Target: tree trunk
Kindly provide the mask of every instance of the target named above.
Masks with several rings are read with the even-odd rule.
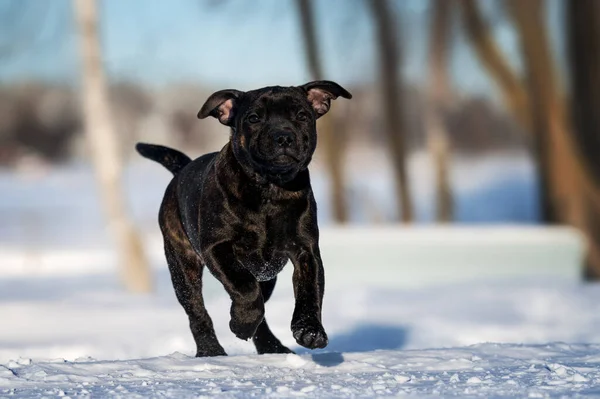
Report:
[[[334,117],[331,110],[328,115],[323,116],[319,121],[319,138],[325,153],[325,160],[329,175],[331,184],[331,204],[335,221],[339,223],[344,223],[348,221],[348,214],[344,191],[343,157],[345,146],[344,132],[336,126]],[[304,40],[304,46],[309,72],[313,80],[323,80],[323,74],[319,57],[319,51],[316,36],[316,32],[310,0],[297,0],[298,11]]]
[[[109,229],[115,240],[118,247],[121,277],[127,289],[133,292],[149,292],[152,288],[151,272],[144,254],[140,238],[127,214],[124,194],[121,185],[122,161],[119,151],[117,138],[112,123],[108,102],[106,83],[102,63],[102,57],[98,35],[98,26],[96,4],[96,0],[74,0],[75,19],[77,26],[82,63],[84,123],[94,166],[106,213]]]
[[[550,223],[565,222],[580,226],[582,218],[581,188],[577,179],[577,171],[571,147],[565,140],[570,140],[569,126],[558,80],[558,74],[554,67],[554,60],[551,53],[550,44],[545,26],[543,2],[539,0],[509,0],[509,6],[519,34],[530,98],[532,127],[537,155],[539,160],[541,185],[546,193],[543,208],[544,220]]]
[[[530,103],[530,96],[540,95],[531,91],[536,86],[528,79],[530,90],[526,90],[520,78],[511,68],[494,41],[475,0],[460,0],[463,13],[463,20],[467,35],[480,61],[486,68],[501,91],[507,108],[511,111],[516,120],[533,139],[534,157],[539,178],[539,194],[542,220],[549,223],[554,222],[559,218],[556,214],[555,205],[559,203],[555,188],[550,187],[550,163],[548,159],[549,146],[548,141],[549,135],[543,125],[540,104],[536,104],[538,110],[533,110],[534,105]],[[523,56],[527,65],[527,58],[531,56],[525,47],[523,41],[522,50]],[[528,77],[532,78],[531,73],[527,72]]]
[[[471,44],[479,60],[488,71],[501,92],[505,103],[507,107],[512,113],[518,122],[530,133],[531,124],[527,92],[524,87],[522,82],[517,75],[511,68],[495,42],[477,4],[477,0],[460,0],[460,4],[463,12],[463,24],[466,30],[467,37]]]
[[[521,111],[517,105],[522,97],[517,87],[518,79],[509,66],[501,57],[485,27],[474,0],[461,0],[468,32],[479,56],[503,91],[505,100],[519,122],[533,135],[537,167],[541,182],[540,194],[544,221],[570,224],[580,229],[586,234],[590,245],[586,269],[587,277],[600,278],[600,194],[597,171],[593,171],[592,162],[600,170],[596,160],[597,149],[593,148],[593,140],[597,140],[598,126],[590,124],[590,115],[594,115],[599,105],[590,101],[589,93],[598,88],[599,64],[590,59],[597,56],[592,46],[582,45],[582,40],[589,44],[591,40],[598,40],[598,30],[595,34],[587,30],[598,29],[598,10],[592,11],[599,4],[594,0],[566,1],[569,25],[568,40],[571,44],[572,56],[571,74],[574,100],[572,104],[572,125],[567,111],[555,68],[544,20],[544,2],[540,0],[508,0],[507,3],[519,36],[521,51],[524,60],[527,88],[525,99]],[[578,140],[574,139],[573,126],[577,129]],[[483,35],[487,38],[474,38]],[[582,110],[589,105],[588,111]],[[578,135],[586,135],[587,139]],[[582,116],[586,111],[588,116]],[[589,76],[596,76],[595,80]]]
[[[402,115],[404,111],[400,94],[401,72],[399,68],[401,64],[400,53],[401,53],[393,16],[393,11],[386,0],[367,0],[373,16],[378,50],[380,72],[379,73],[382,97],[382,111],[385,124],[385,129],[388,140],[392,158],[398,204],[398,213],[404,223],[413,222],[413,209],[406,165],[407,151],[404,139],[405,130],[403,124],[404,119]]]
[[[589,252],[584,275],[589,279],[600,280],[600,204],[591,197],[599,197],[600,177],[600,111],[600,3],[595,0],[578,0],[566,2],[566,27],[570,66],[571,96],[571,116],[576,150],[573,155],[577,157],[589,178],[589,188],[593,193],[584,192],[585,198],[584,227],[587,233],[589,248]]]
[[[450,87],[447,70],[448,43],[450,35],[450,21],[452,0],[435,1],[431,20],[429,66],[429,95],[426,116],[426,123],[428,147],[434,164],[436,193],[436,221],[441,222],[450,222],[453,218],[453,198],[449,176],[450,144],[443,118],[444,113],[446,112],[450,97]]]
[[[571,197],[574,189],[571,185],[573,181],[572,169],[569,165],[568,154],[557,143],[566,128],[563,109],[560,105],[560,98],[554,65],[543,17],[543,9],[541,1],[537,0],[509,0],[509,7],[519,35],[521,50],[525,66],[525,71],[530,101],[531,124],[534,141],[534,147],[538,161],[541,192],[546,193],[542,198],[542,214],[543,220],[549,223],[556,223],[569,218],[566,214],[571,213],[573,204]],[[566,183],[561,188],[561,182]]]
[[[571,111],[575,134],[575,142],[578,146],[579,153],[593,176],[596,184],[600,185],[600,162],[598,162],[600,150],[600,3],[595,0],[579,0],[567,2],[567,41],[569,49],[570,72],[572,96],[572,106]]]
[[[596,117],[591,109],[599,104],[597,97],[594,104],[594,91],[598,92],[598,38],[586,29],[598,28],[587,25],[591,19],[594,24],[599,23],[597,5],[584,1],[568,2],[567,17],[570,22],[568,29],[568,40],[571,45],[572,111],[570,116],[559,92],[557,75],[550,52],[549,40],[542,24],[543,4],[540,0],[523,2],[510,0],[511,9],[518,27],[525,56],[532,95],[533,111],[537,129],[545,128],[550,139],[548,147],[549,172],[557,221],[573,225],[586,234],[588,241],[588,251],[585,270],[586,278],[600,279],[600,191],[595,171],[597,159],[593,146],[595,140],[588,137],[598,135],[597,126],[592,118]],[[580,51],[584,54],[574,54]]]

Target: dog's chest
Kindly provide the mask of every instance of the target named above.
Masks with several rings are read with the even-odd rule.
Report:
[[[260,214],[248,215],[234,243],[235,256],[247,270],[251,272],[258,281],[267,281],[273,279],[283,268],[288,260],[288,251],[293,242],[290,233],[290,220],[282,213],[274,211],[271,213],[262,211]]]

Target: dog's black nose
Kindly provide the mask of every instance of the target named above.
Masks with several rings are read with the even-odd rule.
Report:
[[[273,134],[273,138],[277,145],[281,147],[289,147],[293,144],[294,140],[294,136],[292,132],[286,131],[278,131]]]

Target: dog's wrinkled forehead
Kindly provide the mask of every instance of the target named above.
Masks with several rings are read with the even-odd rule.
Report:
[[[240,106],[242,112],[247,111],[264,111],[275,114],[282,114],[289,113],[290,111],[303,109],[310,110],[311,106],[304,92],[297,87],[289,87],[273,86],[247,92]]]

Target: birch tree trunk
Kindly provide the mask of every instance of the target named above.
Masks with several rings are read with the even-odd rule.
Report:
[[[429,51],[429,74],[428,103],[426,111],[426,124],[428,148],[434,165],[435,176],[436,220],[440,222],[450,222],[453,218],[453,208],[454,204],[449,175],[450,169],[450,144],[443,117],[448,105],[450,94],[450,86],[448,76],[448,67],[447,56],[449,48],[451,12],[454,0],[434,1],[432,12]]]
[[[126,288],[132,292],[144,293],[152,290],[152,282],[151,273],[144,253],[139,235],[127,213],[125,199],[121,184],[122,162],[118,146],[118,142],[111,118],[99,39],[96,0],[74,0],[74,11],[81,55],[83,104],[84,112],[84,125],[91,153],[97,181],[102,198],[110,233],[117,245],[121,278]]]

